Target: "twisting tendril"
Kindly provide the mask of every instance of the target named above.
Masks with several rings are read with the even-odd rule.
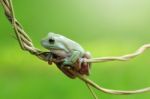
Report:
[[[47,58],[48,52],[45,52],[38,49],[34,47],[34,46],[31,39],[30,38],[24,30],[23,28],[17,19],[16,19],[13,7],[12,2],[11,0],[0,0],[0,2],[4,8],[5,14],[7,18],[10,22],[11,23],[16,34],[16,36],[21,48],[26,51],[30,52],[31,54],[36,56],[41,59],[45,61],[47,61]],[[91,86],[105,93],[111,94],[122,95],[135,94],[147,92],[150,92],[150,87],[145,88],[136,90],[125,91],[123,90],[116,90],[108,89],[104,88],[92,81],[86,77],[79,74],[77,74],[77,76],[78,78],[86,83],[92,94],[95,99],[98,99],[96,95],[91,88]],[[146,44],[142,46],[135,52],[130,54],[129,54],[121,56],[106,57],[94,58],[88,59],[84,59],[83,62],[88,63],[97,63],[101,62],[118,61],[126,61],[131,59],[139,55],[144,53],[144,51],[150,48],[150,44]]]

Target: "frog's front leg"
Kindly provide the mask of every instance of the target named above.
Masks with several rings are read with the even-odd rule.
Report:
[[[63,66],[69,66],[67,65],[72,66],[81,56],[81,52],[77,51],[74,51],[72,52],[70,57],[67,57],[64,59]]]
[[[52,65],[53,60],[52,62],[53,56],[54,55],[50,52],[46,52],[46,53],[43,53],[43,56],[45,54],[45,60],[49,62],[47,63],[50,65]]]

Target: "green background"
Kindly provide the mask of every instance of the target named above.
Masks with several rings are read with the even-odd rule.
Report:
[[[150,0],[26,0],[13,0],[14,7],[17,18],[22,24],[27,32],[33,40],[35,46],[43,50],[44,50],[39,43],[42,37],[46,36],[48,32],[52,32],[59,33],[76,41],[82,45],[86,50],[91,52],[93,57],[112,56],[116,56],[130,53],[135,51],[137,48],[146,43],[150,43]],[[10,24],[4,15],[2,8],[0,4],[0,99],[93,99],[89,91],[86,87],[84,83],[77,79],[73,80],[68,78],[62,73],[59,71],[55,65],[50,66],[46,63],[31,55],[27,52],[22,51],[19,46],[17,41],[11,36],[15,34]],[[90,78],[100,85],[107,88],[116,89],[128,90],[142,88],[150,86],[150,55],[150,50],[134,59],[126,62],[115,62],[101,63],[93,64],[92,66]],[[120,96],[114,95],[105,94],[96,90],[95,90],[97,94],[100,99],[150,99],[150,93],[139,94],[135,95],[125,95],[127,96],[119,95]]]

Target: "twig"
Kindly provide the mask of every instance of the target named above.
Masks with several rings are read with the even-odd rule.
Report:
[[[22,26],[16,18],[15,15],[13,7],[12,2],[11,0],[0,0],[0,2],[2,5],[4,9],[6,17],[12,25],[16,35],[17,39],[22,50],[24,50],[29,52],[33,55],[37,56],[38,58],[42,60],[47,61],[47,57],[43,54],[45,54],[48,52],[44,52],[40,50],[37,48],[35,48],[33,44],[31,39],[30,38],[24,30]]]
[[[98,99],[97,95],[95,93],[92,89],[90,85],[86,82],[85,83],[90,91],[94,99]]]
[[[20,45],[20,47],[24,50],[29,51],[31,54],[36,55],[40,54],[41,51],[33,46],[32,41],[25,31],[24,31],[22,27],[15,17],[14,9],[13,8],[12,1],[10,0],[0,0],[0,1],[3,6],[5,13],[5,14],[7,18],[11,23],[13,27],[16,34],[16,36]]]
[[[82,76],[79,74],[78,73],[78,78],[92,86],[98,90],[99,90],[105,93],[110,94],[123,95],[133,94],[137,94],[146,92],[150,92],[150,87],[145,88],[136,90],[127,91],[121,90],[117,90],[107,89],[100,86],[95,83],[86,77]]]
[[[121,56],[115,56],[111,57],[113,56],[107,57],[94,58],[90,59],[84,59],[83,63],[84,62],[95,63],[99,62],[103,62],[116,61],[126,61],[136,57],[137,56],[143,54],[144,52],[145,51],[150,48],[150,44],[146,44],[142,46],[141,46],[138,50],[133,53]]]

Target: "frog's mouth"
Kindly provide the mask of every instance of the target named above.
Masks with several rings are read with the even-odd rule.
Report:
[[[43,44],[43,47],[49,50],[54,49],[58,49],[55,45],[51,45]]]
[[[49,44],[49,43],[42,40],[41,43],[41,45],[45,48],[49,50],[54,49],[56,50],[61,49],[59,48],[56,46],[54,45],[56,44]]]
[[[57,50],[62,48],[59,48],[54,45],[51,45],[46,48],[51,50],[52,49]]]

